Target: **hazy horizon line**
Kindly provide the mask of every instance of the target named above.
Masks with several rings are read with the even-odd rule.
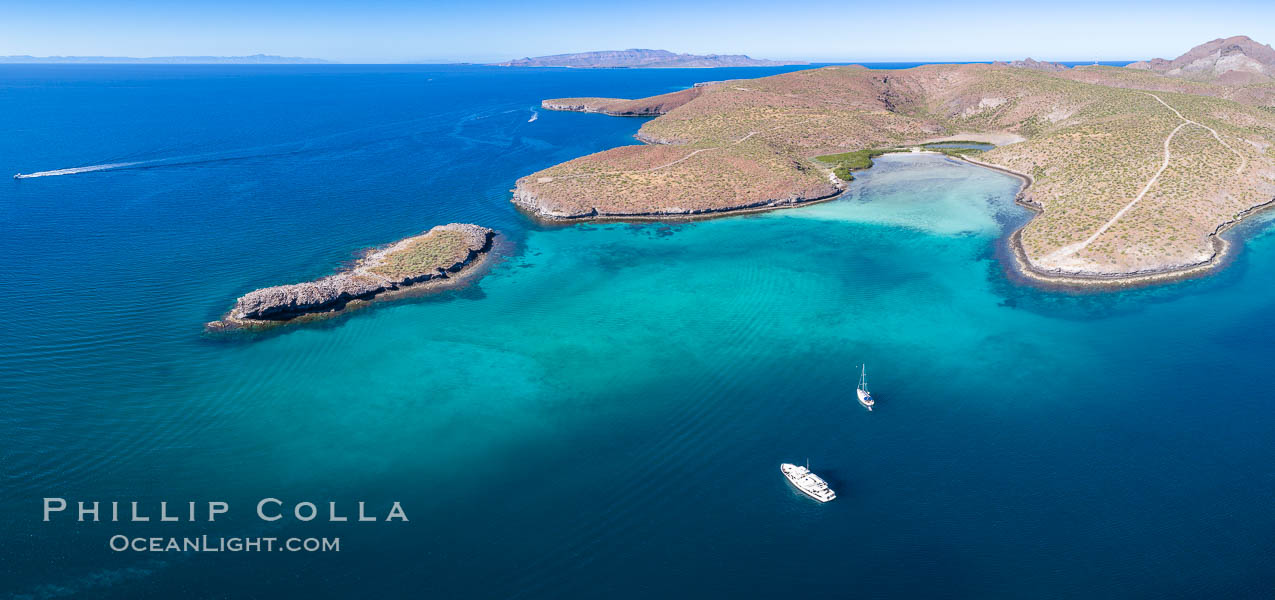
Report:
[[[371,65],[469,65],[482,66],[519,59],[477,59],[431,58],[396,60],[342,60],[318,57],[292,56],[259,53],[247,55],[176,55],[150,56],[68,55],[35,56],[27,54],[0,55],[0,64],[63,64],[68,63],[91,64],[143,64],[147,61],[155,61],[149,64],[163,64],[167,61],[184,61],[188,64],[218,64],[223,61],[238,60],[258,64]],[[804,58],[791,57],[762,59],[781,61],[798,61],[810,64],[831,65],[869,63],[980,63],[1005,62],[1030,58],[1025,56],[1016,58],[980,58],[958,57],[930,58],[876,58],[854,59]],[[1056,63],[1133,62],[1140,59],[1125,57],[1119,58],[1043,59],[1032,56],[1033,59]],[[564,68],[599,68],[595,67],[559,67]],[[196,62],[201,59],[208,59],[206,63]],[[729,67],[697,67],[702,68],[733,68]],[[525,67],[530,68],[555,68],[551,67]],[[737,68],[756,68],[752,67],[732,67]],[[260,59],[275,59],[266,61]]]

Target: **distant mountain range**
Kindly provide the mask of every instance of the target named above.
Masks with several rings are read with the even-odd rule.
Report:
[[[1229,38],[1213,40],[1197,46],[1172,61],[1160,58],[1132,63],[1127,68],[1149,70],[1173,77],[1241,85],[1275,80],[1275,50],[1269,45],[1259,43],[1246,36],[1235,36]]]
[[[628,49],[629,50],[596,51],[517,59],[495,64],[493,66],[518,67],[562,67],[585,68],[694,68],[802,65],[810,63],[795,61],[776,61],[751,58],[745,55],[706,55],[678,54],[666,50]]]
[[[137,58],[133,57],[75,56],[55,56],[45,57],[23,56],[0,56],[0,63],[36,63],[40,64],[57,63],[90,64],[324,64],[330,62],[322,59],[295,57],[288,57],[260,54],[248,56],[229,57],[207,56],[182,56]]]

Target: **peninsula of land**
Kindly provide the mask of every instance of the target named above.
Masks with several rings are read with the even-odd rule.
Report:
[[[493,66],[516,67],[620,68],[700,68],[776,66],[809,64],[804,62],[755,59],[745,55],[726,55],[712,54],[706,55],[680,54],[664,50],[639,49],[594,51],[517,59],[494,64]]]
[[[1128,283],[1208,269],[1228,250],[1218,233],[1275,198],[1275,84],[1229,85],[1225,72],[1209,81],[1187,79],[1142,68],[1088,66],[1066,69],[1031,60],[997,64],[931,65],[902,70],[872,70],[857,66],[833,66],[754,79],[723,81],[646,99],[574,98],[544,100],[544,108],[657,117],[643,124],[636,137],[645,144],[624,146],[576,159],[518,179],[511,200],[531,215],[547,220],[695,218],[803,205],[835,196],[847,183],[848,166],[855,157],[940,140],[994,140],[997,146],[979,154],[977,163],[1020,175],[1027,184],[1019,201],[1040,213],[1011,237],[1023,271],[1035,278],[1063,282]],[[1260,47],[1245,55],[1245,44],[1211,44],[1212,50],[1192,50],[1216,69],[1247,69],[1268,59]]]
[[[207,324],[210,330],[268,326],[306,317],[331,316],[369,301],[408,291],[431,291],[457,286],[473,279],[490,257],[496,232],[478,225],[454,223],[435,227],[423,234],[401,240],[372,252],[360,260],[349,270],[309,282],[258,289],[239,298],[231,311],[220,320]]]
[[[592,97],[551,99],[541,101],[541,107],[549,110],[600,113],[615,116],[653,117],[664,114],[690,101],[699,96],[703,85],[656,96],[636,100],[613,98],[602,98]]]

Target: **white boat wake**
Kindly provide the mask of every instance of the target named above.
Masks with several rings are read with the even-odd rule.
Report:
[[[528,121],[529,123],[537,120],[539,116],[538,112],[534,110],[532,110],[532,114]]]
[[[273,152],[262,152],[259,147],[245,151],[236,151],[179,156],[139,161],[111,163],[28,173],[19,173],[14,175],[14,179],[20,179],[77,174],[110,170],[129,169],[142,169],[166,167],[178,167],[219,163],[267,157],[293,155],[306,151],[304,147],[293,149],[286,148]]]
[[[434,122],[429,119],[413,119],[337,132],[299,140],[229,150],[126,162],[119,162],[15,174],[14,179],[22,179],[76,174],[121,169],[145,169],[196,166],[317,153],[347,153],[391,141],[413,140],[423,135],[437,135],[442,133],[440,126],[428,127]],[[533,122],[539,114],[533,110]]]
[[[20,179],[74,174],[120,168],[142,164],[138,162],[125,162],[123,163],[113,163],[62,169],[35,172],[24,174],[21,173],[13,175],[15,179]]]

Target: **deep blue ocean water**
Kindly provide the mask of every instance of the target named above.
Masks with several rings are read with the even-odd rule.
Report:
[[[1269,370],[1275,355],[1275,238],[1261,221],[1239,228],[1243,249],[1226,269],[1208,278],[1127,292],[1074,294],[1023,287],[1005,275],[999,241],[1029,215],[1013,205],[1014,179],[938,157],[885,156],[840,200],[800,209],[688,224],[537,226],[513,209],[508,192],[517,177],[571,158],[629,142],[642,120],[537,110],[540,98],[582,95],[636,97],[672,91],[701,80],[764,75],[789,69],[528,71],[476,67],[0,66],[0,175],[133,163],[110,169],[0,182],[0,553],[0,598],[700,597],[1017,598],[1261,598],[1275,586],[1275,475]],[[511,244],[502,262],[471,289],[373,307],[336,320],[253,335],[207,337],[201,329],[250,289],[329,274],[364,249],[455,220],[497,227]],[[340,553],[117,553],[106,544],[111,535],[340,536]],[[42,497],[92,501],[188,502],[228,501],[233,511],[212,523],[76,523],[69,517],[41,523]],[[347,517],[360,499],[379,517],[399,500],[409,523],[260,522],[252,508],[263,497],[340,504]],[[790,489],[777,465],[806,460],[838,490],[838,500],[821,506]],[[859,363],[866,361],[879,407],[869,414],[852,399]]]

